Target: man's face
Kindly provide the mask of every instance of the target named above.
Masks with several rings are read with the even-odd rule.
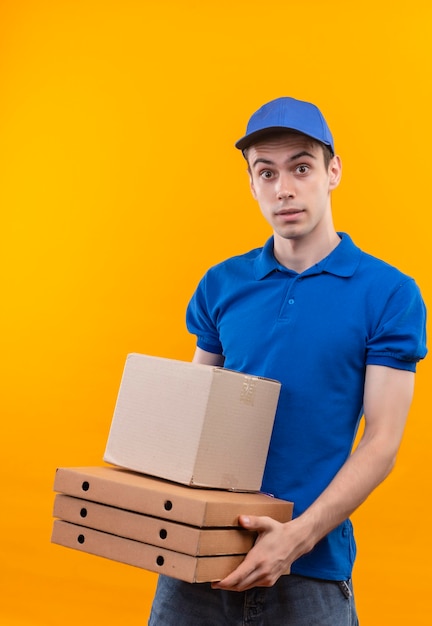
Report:
[[[322,146],[303,135],[284,134],[278,137],[266,139],[250,147],[247,152],[247,160],[249,165],[252,194],[257,201],[265,218],[272,227],[275,234],[284,239],[298,239],[307,237],[313,233],[317,234],[331,224],[330,192],[339,184],[341,169],[339,157],[333,157],[327,169],[325,164]]]

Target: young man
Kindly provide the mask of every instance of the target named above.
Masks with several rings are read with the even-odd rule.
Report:
[[[349,516],[393,468],[412,398],[416,363],[425,356],[425,307],[415,282],[393,267],[361,251],[346,234],[335,232],[331,210],[331,193],[341,179],[341,160],[335,153],[332,135],[320,111],[314,105],[290,98],[280,98],[263,106],[251,117],[245,136],[236,143],[247,161],[252,193],[274,233],[264,246],[210,268],[201,281],[187,309],[188,330],[198,337],[194,361],[281,380],[282,388],[262,486],[262,490],[295,503],[294,519],[285,525],[264,517],[240,517],[241,525],[258,533],[257,541],[240,566],[225,579],[213,585],[191,585],[161,576],[150,619],[150,626],[239,626],[246,623],[262,626],[354,626],[358,624],[351,583],[355,544]],[[365,421],[364,433],[356,449],[350,452],[362,414]]]

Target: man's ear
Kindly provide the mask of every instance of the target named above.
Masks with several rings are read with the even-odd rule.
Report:
[[[336,154],[331,160],[329,166],[329,184],[330,190],[335,189],[339,184],[341,179],[342,171],[342,165],[340,157]]]

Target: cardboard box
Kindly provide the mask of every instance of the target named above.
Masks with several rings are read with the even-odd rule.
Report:
[[[279,382],[215,367],[137,354],[129,354],[126,361],[104,457],[106,462],[142,473],[193,486],[246,491],[260,490],[280,389]]]
[[[137,567],[192,583],[197,582],[209,582],[222,579],[236,568],[246,555],[203,556],[195,557],[132,540],[74,524],[61,520],[55,520],[51,539],[53,543]]]
[[[197,489],[132,472],[125,469],[113,467],[58,468],[54,482],[54,491],[86,500],[184,524],[200,527],[237,527],[239,514],[252,515],[265,515],[281,522],[289,521],[292,516],[293,504],[262,493],[238,492],[208,489]]]
[[[257,534],[240,528],[210,528],[204,529],[156,518],[62,494],[57,494],[54,503],[53,516],[65,521],[126,538],[194,556],[209,556],[247,553],[253,545]]]

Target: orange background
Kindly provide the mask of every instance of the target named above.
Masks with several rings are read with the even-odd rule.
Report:
[[[427,302],[432,302],[430,168],[431,139],[431,2],[322,1],[192,0],[0,0],[0,40],[1,372],[2,512],[1,516],[0,625],[27,626],[146,624],[156,579],[154,574],[50,544],[55,467],[101,464],[123,365],[128,351],[190,360],[195,340],[185,332],[184,309],[199,278],[212,263],[262,244],[270,233],[248,191],[244,161],[233,147],[251,113],[265,101],[284,94],[311,100],[323,108],[345,166],[343,180],[333,199],[336,228],[349,232],[358,245],[416,277]],[[354,573],[361,625],[430,624],[431,549],[430,456],[431,445],[430,390],[432,360],[419,365],[415,400],[395,472],[354,516],[360,552]]]

